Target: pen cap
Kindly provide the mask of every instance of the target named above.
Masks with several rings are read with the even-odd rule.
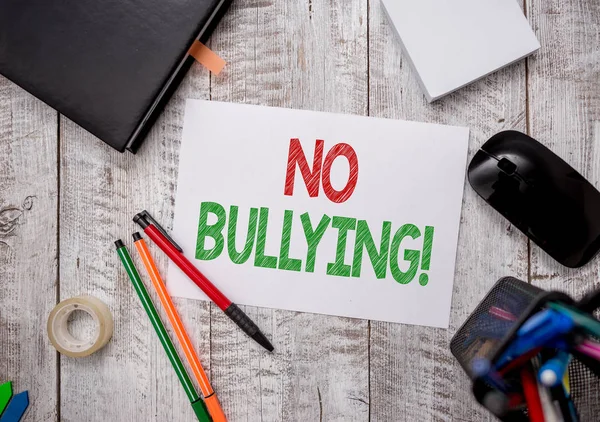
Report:
[[[207,410],[203,400],[199,399],[194,402],[191,403],[191,405],[197,418],[199,422],[211,422],[212,419],[210,417]]]

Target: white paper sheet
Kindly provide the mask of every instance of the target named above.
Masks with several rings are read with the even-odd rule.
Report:
[[[427,98],[431,102],[506,66],[524,58],[538,50],[540,45],[521,8],[523,2],[514,0],[381,0],[383,5],[398,36],[406,60],[413,68]]]
[[[375,118],[194,100],[188,100],[181,149],[173,235],[191,261],[232,301],[239,304],[440,327],[448,327],[468,143],[468,129],[464,128]],[[171,262],[168,277],[168,287],[172,295],[197,299],[207,297]],[[285,189],[291,143],[300,147],[306,160],[306,184],[298,162],[291,160],[294,178],[293,194]],[[310,263],[307,236],[313,240],[314,269]],[[255,229],[250,238],[248,252],[244,254],[249,226]],[[358,232],[370,247],[373,260],[363,242],[356,242]],[[231,220],[237,221],[236,230],[228,234]],[[314,158],[319,143],[322,147],[322,158]],[[428,270],[425,250],[431,244]],[[231,218],[232,206],[237,207],[237,219]],[[321,240],[317,227],[321,221],[323,230]],[[250,223],[251,214],[255,216],[256,226]],[[316,196],[309,196],[308,185],[312,191]]]

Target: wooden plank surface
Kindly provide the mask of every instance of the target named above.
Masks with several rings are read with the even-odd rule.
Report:
[[[56,393],[57,375],[56,352],[48,341],[45,328],[47,316],[55,304],[57,286],[57,113],[7,80],[0,77],[0,384],[12,379],[14,393],[28,390],[32,405],[27,419],[31,421],[48,421],[56,419],[58,398]]]
[[[221,75],[213,76],[196,64],[158,121],[138,155],[119,154],[4,79],[0,77],[0,381],[14,379],[18,390],[30,389],[33,404],[26,421],[194,420],[187,400],[115,254],[113,241],[119,237],[132,246],[131,233],[137,229],[130,217],[145,208],[167,227],[171,228],[185,98],[196,98],[463,125],[471,128],[469,158],[488,137],[502,129],[528,130],[600,187],[600,4],[591,0],[526,0],[526,13],[543,46],[540,54],[510,67],[431,105],[427,104],[377,0],[285,2],[236,0],[209,43],[229,63]],[[471,398],[469,383],[447,348],[451,337],[492,284],[501,276],[513,275],[548,289],[557,288],[578,296],[598,283],[599,259],[576,271],[558,266],[465,186],[450,329],[446,330],[247,307],[246,311],[272,340],[277,350],[272,356],[258,348],[209,303],[176,299],[176,304],[231,421],[476,421],[492,419]],[[56,301],[84,293],[104,299],[115,316],[115,337],[104,350],[86,359],[59,358],[49,344],[44,329],[47,316]],[[159,267],[165,273],[167,260],[156,252]]]

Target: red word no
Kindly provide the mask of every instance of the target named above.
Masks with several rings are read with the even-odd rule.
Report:
[[[355,150],[349,145],[345,143],[340,143],[333,146],[329,151],[323,162],[323,140],[316,140],[312,168],[310,169],[299,139],[294,138],[290,140],[288,157],[286,178],[285,182],[284,195],[289,196],[293,196],[295,176],[296,163],[300,171],[310,197],[317,197],[319,194],[319,188],[322,181],[323,189],[328,199],[336,203],[342,203],[349,199],[355,190],[358,178],[358,160]],[[348,180],[344,188],[339,191],[333,188],[331,181],[331,167],[336,158],[343,156],[349,161],[349,175]]]

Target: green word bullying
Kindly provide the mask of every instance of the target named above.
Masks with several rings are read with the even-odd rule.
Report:
[[[318,247],[327,230],[337,230],[337,238],[334,262],[327,263],[326,275],[346,277],[360,277],[363,266],[363,258],[365,250],[377,279],[385,279],[388,271],[399,284],[409,284],[421,269],[418,282],[424,287],[430,281],[427,272],[430,267],[434,233],[434,227],[426,226],[422,232],[415,224],[404,224],[393,233],[391,221],[384,221],[380,229],[381,239],[379,245],[374,241],[371,229],[366,221],[347,217],[322,215],[319,220],[312,219],[308,213],[304,213],[299,216],[306,245],[306,255],[302,257],[290,257],[290,249],[294,211],[285,210],[282,225],[279,256],[272,256],[265,253],[268,225],[269,207],[250,208],[246,235],[241,250],[236,247],[236,237],[238,221],[238,207],[234,205],[229,207],[229,214],[221,204],[213,202],[201,202],[196,249],[196,260],[213,260],[221,256],[225,250],[232,263],[245,265],[253,255],[253,265],[257,267],[311,273],[315,271],[318,255]],[[423,237],[423,250],[402,249],[402,243],[405,238],[417,239]],[[355,232],[354,245],[348,245],[348,234],[351,230]],[[352,248],[352,262],[345,262],[347,248]],[[408,269],[401,270],[399,260],[409,262]],[[211,247],[206,247],[206,238],[212,238],[215,244]],[[216,216],[216,222],[209,224],[209,215]]]

